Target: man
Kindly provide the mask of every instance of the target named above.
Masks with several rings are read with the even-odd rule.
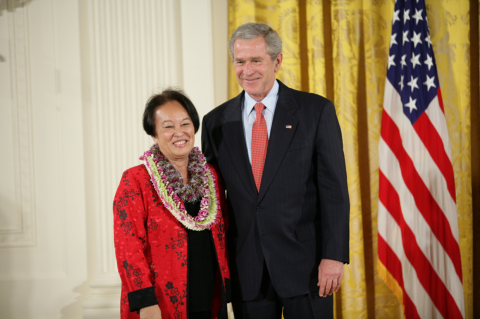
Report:
[[[230,223],[228,234],[232,271],[233,305],[236,319],[247,318],[280,319],[284,307],[284,318],[333,318],[333,293],[339,289],[343,272],[343,264],[349,262],[349,199],[341,133],[333,103],[320,96],[291,89],[274,78],[280,68],[283,56],[281,40],[276,32],[265,24],[249,23],[239,27],[232,35],[229,45],[238,83],[244,90],[240,95],[214,109],[203,118],[202,147],[207,161],[219,167],[226,186]]]

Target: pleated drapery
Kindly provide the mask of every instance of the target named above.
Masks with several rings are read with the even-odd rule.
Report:
[[[318,0],[229,0],[229,35],[241,24],[249,22],[260,22],[268,24],[278,32],[283,42],[283,62],[277,78],[290,87],[323,95],[334,102],[343,135],[351,206],[350,241],[350,264],[345,266],[342,288],[335,296],[335,318],[403,318],[403,309],[396,297],[380,278],[377,269],[378,146],[380,135],[383,98],[394,4],[393,0],[322,1]],[[478,108],[478,94],[478,4],[473,6],[477,11],[471,11],[472,6],[468,0],[451,1],[426,0],[428,20],[439,76],[452,150],[452,160],[454,168],[465,300],[466,318],[473,318],[473,227],[479,228],[474,223],[472,195],[472,128],[478,131],[478,124],[472,124],[471,114],[472,107]],[[229,68],[229,98],[236,96],[241,90],[236,80],[232,64]],[[471,32],[476,35],[475,43],[471,45]],[[474,140],[474,150],[478,150],[478,141]],[[478,109],[472,112],[478,120]],[[477,176],[473,179],[474,185],[478,185]],[[477,49],[472,55],[471,46]]]

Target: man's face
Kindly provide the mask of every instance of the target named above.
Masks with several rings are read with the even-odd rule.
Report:
[[[267,51],[267,46],[263,37],[258,37],[252,40],[237,39],[234,43],[233,51],[234,55],[234,66],[237,80],[239,84],[251,97],[257,101],[261,101],[267,95],[274,85],[275,78],[275,74],[279,71],[283,56],[280,52],[273,62]]]

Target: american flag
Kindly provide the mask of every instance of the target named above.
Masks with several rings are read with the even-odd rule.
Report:
[[[403,305],[406,318],[461,318],[465,316],[461,257],[460,253],[454,176],[451,158],[450,144],[430,33],[424,0],[396,0],[392,23],[392,29],[385,87],[379,157],[378,266],[380,275],[397,296]]]

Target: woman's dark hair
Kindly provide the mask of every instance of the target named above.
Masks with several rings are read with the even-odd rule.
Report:
[[[176,101],[182,105],[187,112],[193,123],[195,131],[195,133],[198,131],[200,123],[198,114],[194,105],[182,90],[172,88],[168,88],[159,94],[152,95],[147,102],[145,108],[143,116],[143,127],[146,133],[154,138],[156,135],[156,125],[155,111],[161,106],[167,103],[172,101]]]

